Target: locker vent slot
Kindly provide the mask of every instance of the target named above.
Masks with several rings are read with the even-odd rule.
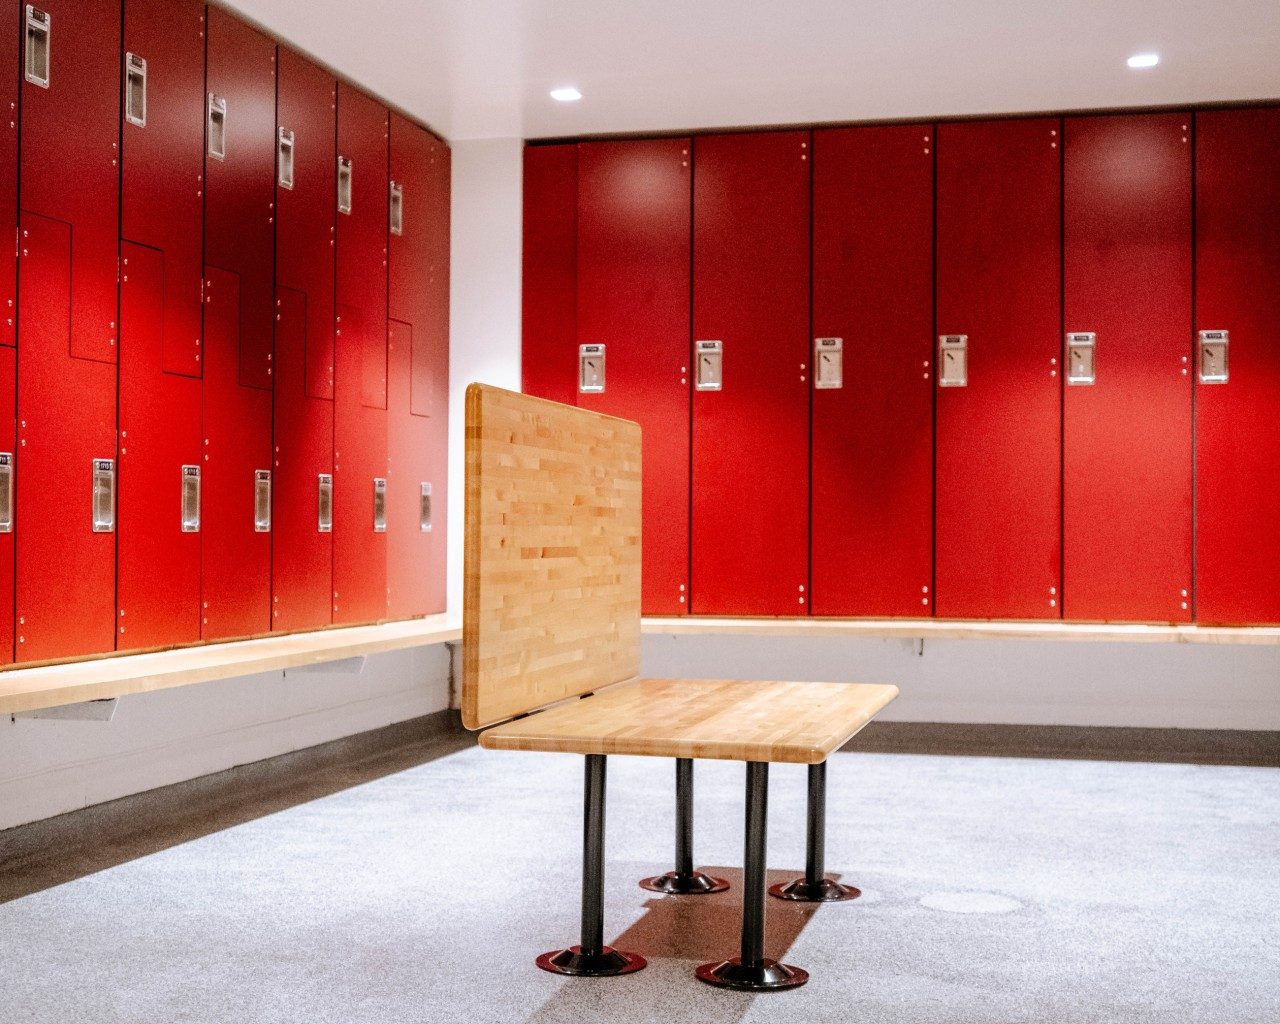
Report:
[[[225,159],[226,151],[226,126],[227,108],[225,98],[211,93],[208,96],[207,129],[207,151],[209,156],[219,160]]]
[[[338,208],[340,213],[347,214],[352,213],[352,163],[349,157],[338,155],[337,180]]]
[[[125,114],[128,122],[140,127],[145,127],[147,119],[147,64],[146,59],[132,53],[127,53],[125,63]]]
[[[842,365],[842,350],[843,344],[841,338],[815,338],[815,370],[814,385],[815,389],[841,389],[843,384]]]
[[[255,477],[254,526],[255,532],[262,533],[270,532],[272,523],[271,502],[271,470],[255,470]]]
[[[378,533],[385,532],[387,527],[386,516],[386,494],[387,482],[385,478],[375,478],[373,482],[373,530]]]
[[[200,481],[200,467],[195,465],[182,465],[181,470],[182,480],[181,503],[181,532],[186,533],[195,533],[200,531],[200,508],[201,504]]]
[[[579,346],[579,376],[578,389],[580,393],[603,393],[605,389],[605,366],[606,350],[604,344],[585,344]]]
[[[49,88],[50,81],[51,31],[51,14],[28,4],[25,9],[25,78],[27,82],[45,88]]]
[[[331,474],[321,473],[318,477],[318,533],[331,533],[333,524],[333,478]]]
[[[1067,384],[1072,386],[1091,385],[1096,382],[1096,332],[1073,332],[1067,334]]]
[[[13,457],[12,453],[0,453],[0,533],[11,533],[13,529]]]
[[[1200,351],[1198,380],[1202,383],[1207,384],[1227,383],[1228,379],[1228,354],[1229,332],[1225,330],[1204,330],[1199,333]]]
[[[696,374],[695,384],[698,391],[720,391],[722,387],[722,369],[723,343],[718,340],[697,340],[695,344]]]
[[[294,161],[295,138],[294,133],[281,126],[278,130],[278,183],[280,187],[291,190],[294,186]]]
[[[939,387],[967,387],[967,335],[941,335],[939,339],[939,364],[940,368]]]
[[[109,533],[114,531],[115,517],[115,465],[113,459],[94,459],[92,463],[92,530],[96,533]]]
[[[420,496],[420,531],[426,533],[432,531],[432,484],[428,482],[422,482]]]
[[[403,236],[403,187],[400,183],[393,181],[390,184],[390,199],[389,203],[390,215],[390,231],[392,235]]]

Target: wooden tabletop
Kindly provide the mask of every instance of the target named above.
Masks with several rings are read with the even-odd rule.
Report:
[[[813,764],[823,761],[863,728],[899,691],[893,685],[678,679],[636,679],[484,731],[479,743],[488,749],[635,755]]]

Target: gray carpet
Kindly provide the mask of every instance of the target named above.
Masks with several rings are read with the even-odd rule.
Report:
[[[1280,1018],[1280,773],[1263,768],[842,753],[832,759],[828,867],[867,890],[863,900],[811,909],[769,901],[768,951],[812,972],[804,989],[752,997],[710,989],[692,978],[695,964],[736,951],[741,857],[742,765],[697,763],[697,859],[735,883],[728,894],[691,898],[655,897],[634,883],[669,866],[672,763],[645,759],[610,758],[606,931],[612,942],[648,956],[650,968],[625,979],[565,980],[536,970],[535,954],[577,940],[582,761],[563,755],[498,754],[470,748],[0,904],[0,1022],[64,1023],[355,1024],[614,1021],[1121,1024],[1275,1024]],[[770,881],[792,877],[803,864],[804,770],[774,766],[770,799]]]

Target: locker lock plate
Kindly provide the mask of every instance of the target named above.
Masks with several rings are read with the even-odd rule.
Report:
[[[605,389],[605,344],[584,344],[579,346],[579,378],[578,387],[579,393],[603,393]]]
[[[320,473],[318,477],[318,490],[317,495],[318,511],[317,532],[322,533],[331,533],[333,524],[333,475],[328,473]]]
[[[1219,384],[1228,382],[1228,354],[1229,332],[1225,330],[1204,330],[1199,332],[1199,357],[1198,380],[1204,384]]]
[[[92,532],[97,533],[114,533],[115,519],[115,464],[113,459],[93,459],[92,464]]]
[[[50,88],[51,38],[51,14],[28,3],[25,8],[25,61],[24,76],[26,81],[41,88]]]
[[[13,527],[13,454],[9,452],[0,452],[0,533],[12,533]]]
[[[387,482],[386,478],[374,478],[373,483],[373,530],[377,533],[384,533],[387,529],[386,504]]]
[[[815,389],[839,389],[843,387],[842,364],[842,339],[833,337],[814,338],[814,354],[815,372],[814,385]]]
[[[430,482],[422,481],[420,495],[420,531],[424,533],[432,532],[432,486]]]
[[[967,387],[967,348],[968,336],[962,334],[940,335],[938,361],[940,369],[938,381],[940,387]]]
[[[195,533],[200,531],[200,509],[201,505],[200,484],[200,467],[196,465],[182,465],[181,470],[182,487],[181,492],[181,533]]]
[[[695,385],[697,391],[722,391],[722,374],[723,342],[719,340],[697,340],[695,344]]]
[[[260,533],[267,533],[271,531],[272,525],[272,475],[270,470],[263,470],[259,469],[254,472],[255,489],[254,494],[254,531]]]
[[[1071,332],[1066,335],[1067,361],[1067,384],[1072,386],[1091,385],[1096,381],[1095,359],[1096,347],[1096,332]]]

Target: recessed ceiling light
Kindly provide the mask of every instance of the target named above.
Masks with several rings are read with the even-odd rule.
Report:
[[[1132,69],[1142,69],[1154,67],[1159,63],[1159,55],[1155,53],[1140,53],[1129,57],[1127,61],[1128,67]]]
[[[550,90],[550,96],[555,100],[561,102],[574,102],[582,99],[582,94],[576,87],[570,86],[563,86],[554,88]]]

